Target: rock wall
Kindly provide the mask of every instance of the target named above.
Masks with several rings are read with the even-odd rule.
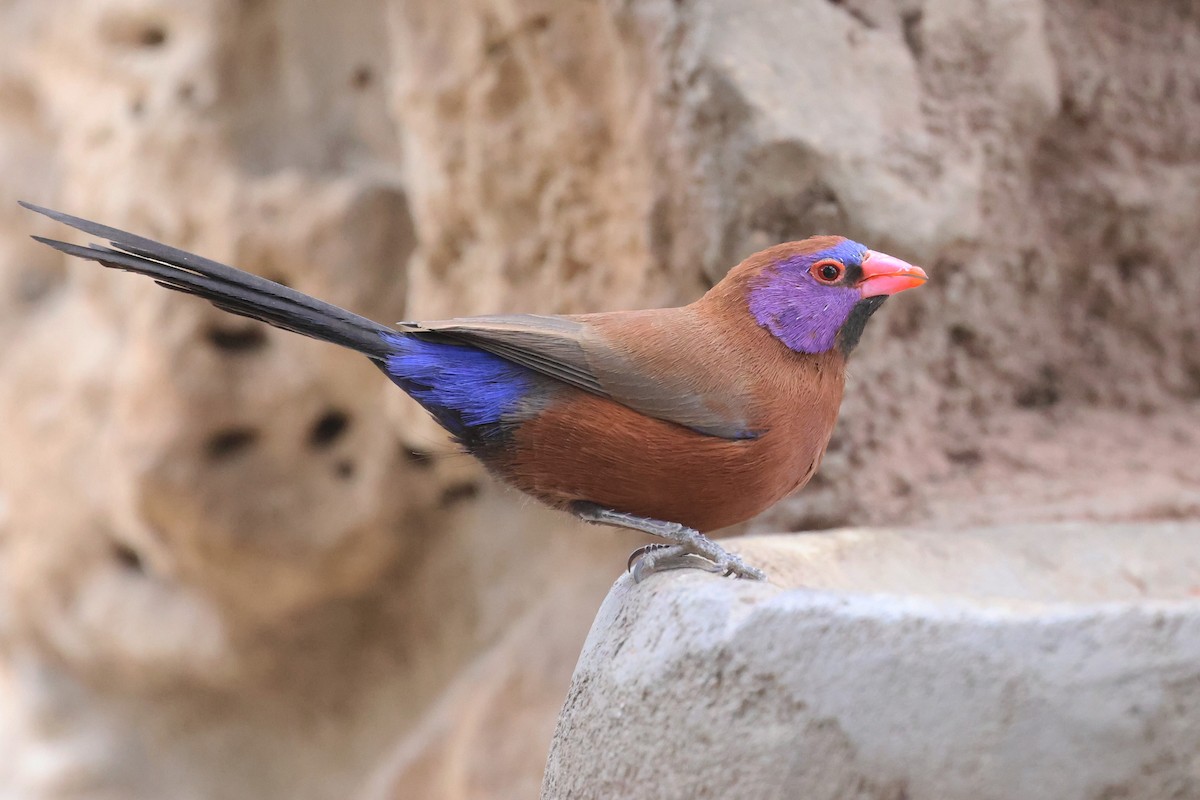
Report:
[[[1200,227],[1200,13],[1194,3],[970,0],[638,0],[630,2],[306,0],[10,0],[0,11],[0,559],[0,739],[1,790],[27,798],[192,796],[343,797],[369,782],[378,795],[400,785],[422,797],[507,797],[537,785],[555,715],[590,617],[636,539],[577,526],[495,487],[369,366],[333,348],[246,323],[137,279],[63,262],[25,237],[50,228],[13,205],[19,196],[151,235],[261,273],[382,320],[517,310],[558,312],[671,304],[694,298],[743,255],[775,241],[836,230],[927,266],[934,282],[878,315],[855,358],[843,419],[817,481],[749,527],[802,530],[852,523],[1200,518],[1196,415],[1200,394]]]

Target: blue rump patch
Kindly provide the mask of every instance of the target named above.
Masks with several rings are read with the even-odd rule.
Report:
[[[494,355],[470,346],[428,341],[401,334],[388,334],[383,337],[393,348],[384,365],[390,378],[429,411],[450,432],[461,438],[469,438],[473,428],[501,423],[506,413],[513,411],[530,388],[532,373],[525,368]]]

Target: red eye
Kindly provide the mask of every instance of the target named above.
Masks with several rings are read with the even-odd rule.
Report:
[[[841,263],[833,260],[823,260],[814,264],[810,270],[810,274],[819,281],[823,283],[830,284],[836,283],[844,275],[845,269]]]

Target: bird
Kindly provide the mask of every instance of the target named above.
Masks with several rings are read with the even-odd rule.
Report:
[[[832,434],[843,396],[847,361],[872,316],[889,296],[926,283],[924,269],[841,236],[822,235],[776,245],[748,256],[695,302],[678,307],[565,315],[512,314],[381,324],[283,285],[145,237],[21,201],[24,208],[108,242],[83,246],[40,236],[31,237],[69,255],[150,277],[161,286],[203,298],[221,309],[359,352],[426,410],[471,455],[502,482],[586,522],[642,531],[662,541],[633,551],[628,566],[636,582],[662,570],[696,566],[725,576],[761,580],[765,573],[719,545],[705,534],[749,519],[806,484],[816,472]]]

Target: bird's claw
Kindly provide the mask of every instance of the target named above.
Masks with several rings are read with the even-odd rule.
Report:
[[[731,554],[727,554],[727,560],[720,566],[724,567],[724,575],[744,579],[760,581],[766,581],[766,576],[765,572],[751,565],[747,564],[737,556]]]
[[[639,583],[651,574],[678,569],[695,568],[725,576],[755,580],[765,580],[765,573],[758,569],[743,562],[739,557],[722,551],[720,559],[711,559],[703,554],[697,553],[682,545],[654,543],[639,548],[630,555],[627,566],[634,582]]]
[[[632,572],[636,561],[638,561],[650,552],[663,549],[671,545],[660,543],[651,543],[638,548],[631,553],[627,561],[627,571]]]
[[[721,568],[702,556],[689,551],[681,545],[651,544],[640,548],[631,554],[628,568],[635,583],[639,583],[651,574],[679,569],[696,568],[711,572],[720,572]]]

